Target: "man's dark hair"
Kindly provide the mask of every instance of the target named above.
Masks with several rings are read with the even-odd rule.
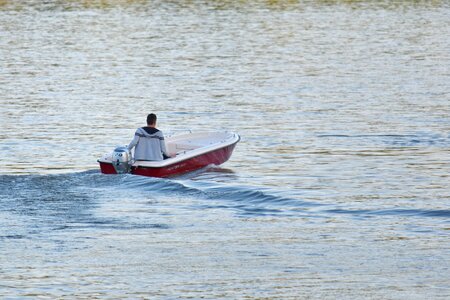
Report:
[[[152,125],[156,124],[157,116],[155,114],[151,113],[152,114],[148,114],[147,119],[147,125]]]

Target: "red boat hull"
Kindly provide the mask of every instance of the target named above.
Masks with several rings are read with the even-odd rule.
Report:
[[[162,167],[133,166],[131,170],[131,174],[153,177],[168,177],[181,174],[199,169],[211,164],[219,165],[227,161],[230,157],[235,147],[236,143],[210,152],[201,154],[197,156]],[[102,174],[117,174],[112,163],[99,161]]]

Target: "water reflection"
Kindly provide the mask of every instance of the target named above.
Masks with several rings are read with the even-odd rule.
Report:
[[[300,9],[312,6],[348,6],[354,9],[365,9],[369,7],[375,7],[389,9],[404,7],[421,7],[432,6],[436,7],[448,4],[443,0],[430,0],[432,1],[420,0],[384,1],[350,0],[319,0],[315,1],[309,0],[242,0],[238,1],[230,0],[205,0],[201,1],[185,0],[156,1],[140,0],[69,0],[47,1],[31,0],[25,1],[17,0],[0,0],[0,9],[15,10],[20,10],[32,8],[39,10],[63,10],[92,9],[107,10],[115,8],[138,9],[160,6],[169,8],[170,7],[180,9],[197,9],[201,7],[212,10],[241,9],[251,9],[257,8],[273,10],[283,10]]]
[[[345,298],[449,298],[444,251],[448,242],[449,157],[448,54],[448,6],[435,1],[266,1],[0,1],[0,149],[3,155],[0,171],[0,266],[0,282],[12,290],[0,290],[0,297],[86,298],[93,295],[117,298],[161,297],[166,298],[305,298],[341,296]],[[224,129],[238,132],[243,138],[224,167],[203,170],[177,178],[157,179],[129,175],[109,176],[99,174],[96,159],[116,146],[127,144],[150,110],[158,112],[161,130],[185,130]],[[76,170],[92,170],[76,175]]]

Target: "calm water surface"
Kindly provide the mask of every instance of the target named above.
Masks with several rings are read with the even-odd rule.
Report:
[[[222,1],[0,1],[0,147],[2,159],[0,173],[0,298],[130,298],[149,298],[416,299],[450,299],[450,179],[450,4],[446,1]],[[111,176],[99,174],[96,159],[116,146],[127,144],[150,111],[159,114],[159,127],[167,133],[188,129],[223,129],[237,132],[243,137],[229,162],[219,167],[215,166],[168,180],[125,175]]]

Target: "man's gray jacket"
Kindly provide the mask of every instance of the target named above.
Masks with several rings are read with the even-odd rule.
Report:
[[[129,151],[135,147],[134,155],[134,159],[137,160],[160,161],[164,159],[163,154],[169,156],[166,149],[163,132],[153,127],[143,127],[136,130],[134,138],[128,146]]]

